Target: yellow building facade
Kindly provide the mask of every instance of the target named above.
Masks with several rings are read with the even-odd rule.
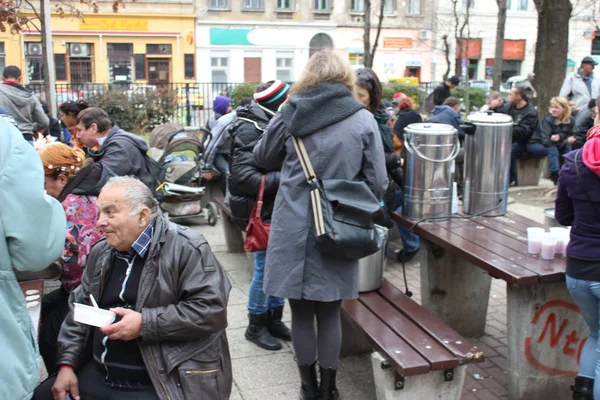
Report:
[[[62,18],[57,14],[52,15],[52,35],[55,58],[56,84],[118,83],[135,83],[152,85],[177,82],[196,82],[195,31],[195,14],[143,13],[120,13],[85,14],[83,19],[68,17]],[[0,32],[0,65],[18,65],[22,70],[28,84],[42,82],[42,60],[44,53],[41,43],[41,37],[39,31],[29,30],[17,35]]]

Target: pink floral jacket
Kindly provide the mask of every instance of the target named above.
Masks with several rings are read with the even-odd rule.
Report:
[[[63,271],[61,279],[63,286],[66,291],[70,292],[80,285],[82,274],[86,264],[87,258],[91,248],[102,236],[96,228],[96,224],[98,217],[97,197],[93,196],[69,194],[62,203],[66,216],[67,221],[66,240],[62,258],[62,263]]]

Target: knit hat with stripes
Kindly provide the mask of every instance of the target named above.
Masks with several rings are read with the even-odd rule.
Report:
[[[280,80],[276,80],[268,83],[272,83],[265,90],[258,92],[254,94],[254,100],[260,105],[276,113],[281,104],[286,100],[290,85]]]

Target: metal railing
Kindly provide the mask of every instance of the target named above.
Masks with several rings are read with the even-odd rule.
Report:
[[[204,126],[212,111],[212,102],[217,95],[231,96],[231,92],[240,83],[161,83],[153,84],[119,83],[106,84],[92,83],[79,83],[77,84],[56,84],[56,97],[58,106],[68,101],[77,101],[83,99],[92,106],[97,106],[109,92],[115,92],[124,96],[139,107],[156,108],[163,111],[165,114],[160,123],[169,122],[177,123],[187,126]],[[26,86],[37,95],[43,102],[46,98],[45,90],[43,83],[32,83]]]

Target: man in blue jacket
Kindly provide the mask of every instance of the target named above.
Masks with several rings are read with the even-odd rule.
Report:
[[[24,139],[22,133],[6,118],[0,117],[0,229],[5,239],[0,241],[0,344],[2,359],[0,366],[0,399],[30,399],[39,381],[38,358],[38,350],[32,324],[25,305],[25,300],[13,271],[40,271],[62,255],[66,232],[66,219],[61,203],[44,193],[44,177],[42,163],[34,148]]]
[[[457,129],[461,141],[464,140],[465,133],[460,127],[464,122],[459,114],[460,106],[460,101],[456,97],[452,96],[443,101],[443,105],[435,106],[428,117],[427,122],[441,123],[449,125]]]

